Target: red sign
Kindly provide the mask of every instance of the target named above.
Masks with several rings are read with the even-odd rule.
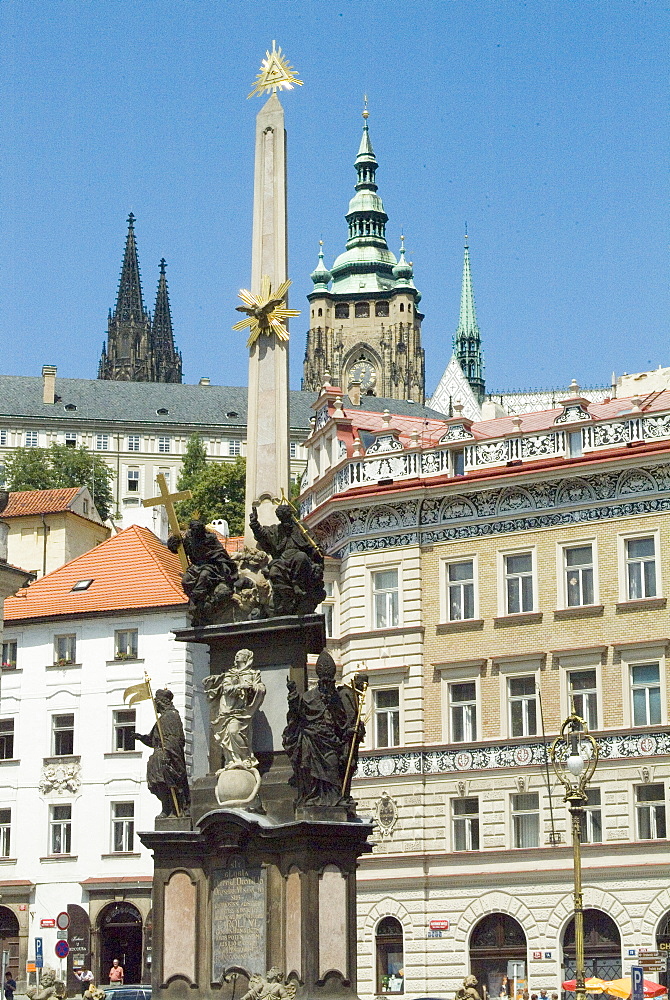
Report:
[[[55,918],[42,918],[40,921],[40,928],[52,928],[56,926]]]
[[[63,911],[64,912],[59,913],[56,919],[56,925],[58,929],[64,931],[69,927],[70,920],[69,916],[67,912]]]
[[[429,926],[431,930],[449,930],[450,926],[450,923],[448,919],[435,919],[431,920]]]
[[[58,940],[55,947],[55,953],[58,958],[62,959],[66,958],[69,952],[69,946],[66,940]]]

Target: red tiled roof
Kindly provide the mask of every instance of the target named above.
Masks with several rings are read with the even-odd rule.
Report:
[[[3,519],[28,515],[54,513],[68,510],[82,487],[71,487],[59,489],[26,491],[10,493],[8,505],[2,515]]]
[[[179,560],[148,528],[132,525],[83,555],[41,578],[5,601],[5,621],[31,618],[113,611],[184,604],[188,601],[181,587],[181,569]],[[93,580],[88,589],[73,592],[72,588],[79,580]]]

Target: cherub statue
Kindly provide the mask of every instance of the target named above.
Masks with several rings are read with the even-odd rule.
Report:
[[[296,983],[286,984],[284,980],[284,975],[278,968],[274,967],[265,974],[255,974],[250,977],[248,992],[239,1000],[295,1000],[296,988]]]
[[[42,973],[39,986],[30,987],[26,992],[26,996],[31,1000],[49,1000],[53,997],[62,998],[66,996],[65,983],[57,979],[57,975],[56,971],[50,968],[45,968]]]
[[[473,975],[469,975],[464,978],[462,986],[455,992],[455,1000],[481,1000],[481,997],[477,989],[478,983],[477,978]]]

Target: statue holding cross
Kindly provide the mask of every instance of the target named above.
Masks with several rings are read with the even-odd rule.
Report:
[[[189,489],[170,494],[164,473],[159,473],[156,478],[160,491],[160,496],[142,501],[144,507],[162,506],[166,509],[171,536],[177,540],[177,546],[173,550],[178,554],[183,571],[187,572],[189,564],[182,540],[179,523],[174,506],[175,502],[191,499],[193,495]]]

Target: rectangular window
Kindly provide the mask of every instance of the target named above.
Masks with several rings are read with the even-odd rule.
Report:
[[[2,641],[2,669],[15,669],[17,665],[17,641],[15,640]]]
[[[534,611],[532,559],[532,553],[523,553],[504,556],[505,591],[506,595],[506,613],[511,614]]]
[[[400,725],[399,688],[383,690],[376,690],[373,695],[374,701],[374,716],[375,744],[376,748],[385,748],[398,746],[400,742]]]
[[[575,713],[584,720],[589,730],[594,730],[598,728],[596,669],[586,670],[569,671],[569,691],[571,702]]]
[[[65,431],[65,443],[66,447],[73,448],[77,448],[77,433],[73,431]]]
[[[334,585],[332,581],[324,581],[324,588],[326,592],[326,599],[320,604],[319,611],[324,615],[325,621],[325,630],[327,638],[332,638],[334,633],[333,631],[334,619]]]
[[[69,756],[74,754],[74,714],[63,714],[52,716],[52,756]]]
[[[666,835],[665,789],[663,783],[638,786],[636,790],[637,835],[639,840],[665,839]]]
[[[539,793],[512,794],[512,812],[513,844],[514,848],[526,848],[539,846]]]
[[[131,853],[134,849],[134,803],[130,802],[112,803],[112,853]]]
[[[448,610],[448,621],[456,621],[474,618],[474,564],[473,560],[447,564]]]
[[[461,476],[465,474],[465,453],[463,449],[452,451],[453,475],[456,476]]]
[[[158,436],[158,453],[170,453],[171,447],[171,441],[170,437],[166,436]]]
[[[376,571],[372,575],[373,603],[373,627],[378,629],[398,626],[399,601],[398,586],[398,569]]]
[[[297,443],[293,441],[291,442],[290,443],[290,458],[294,460],[297,456]]]
[[[136,712],[134,709],[114,710],[113,721],[113,726],[114,730],[113,739],[113,748],[114,752],[121,752],[134,751],[136,747],[134,737],[136,722]]]
[[[109,446],[109,435],[100,433],[95,435],[95,446],[96,450],[108,450]]]
[[[583,452],[582,439],[582,434],[581,430],[568,433],[568,451],[569,457],[582,457]]]
[[[655,554],[655,543],[653,537],[626,540],[625,545],[627,592],[628,600],[632,600],[655,597],[657,592],[656,583]]]
[[[25,431],[25,447],[28,448],[34,447],[38,447],[38,431]]]
[[[601,788],[588,788],[586,791],[587,798],[581,818],[580,838],[581,842],[590,844],[602,842]]]
[[[510,724],[510,732],[513,737],[531,736],[537,734],[537,697],[535,675],[531,675],[523,677],[508,678],[508,689]]]
[[[0,856],[6,858],[11,857],[11,809],[4,808],[0,810]]]
[[[0,760],[10,760],[14,758],[14,719],[2,719],[0,722]]]
[[[129,469],[127,473],[127,492],[139,492],[140,482],[140,471],[137,469]]]
[[[566,601],[568,607],[594,604],[593,550],[591,544],[583,546],[564,548],[565,591]]]
[[[454,851],[474,851],[479,850],[479,803],[477,797],[452,799],[452,815],[453,847]]]
[[[127,436],[127,450],[129,451],[140,452],[140,435],[133,434]]]
[[[54,640],[54,664],[62,666],[76,663],[76,635],[63,635],[61,636],[56,636]]]
[[[137,658],[138,652],[138,629],[127,629],[125,630],[119,630],[115,632],[115,659],[133,659]]]
[[[661,704],[660,671],[658,662],[631,666],[631,682],[633,725],[638,726],[656,725],[661,723]]]
[[[6,446],[8,443],[8,433],[6,429],[0,429],[0,445]]]
[[[474,681],[465,683],[453,683],[449,685],[451,732],[451,742],[474,742],[477,738],[477,731],[476,686]]]
[[[228,456],[239,456],[241,453],[241,441],[238,439],[230,439],[228,442]]]
[[[163,475],[165,480],[165,484],[168,489],[170,488],[171,470],[163,468],[159,470],[159,474]],[[156,483],[157,485],[157,480]]]
[[[72,805],[50,805],[50,854],[55,855],[69,855],[71,851]]]

